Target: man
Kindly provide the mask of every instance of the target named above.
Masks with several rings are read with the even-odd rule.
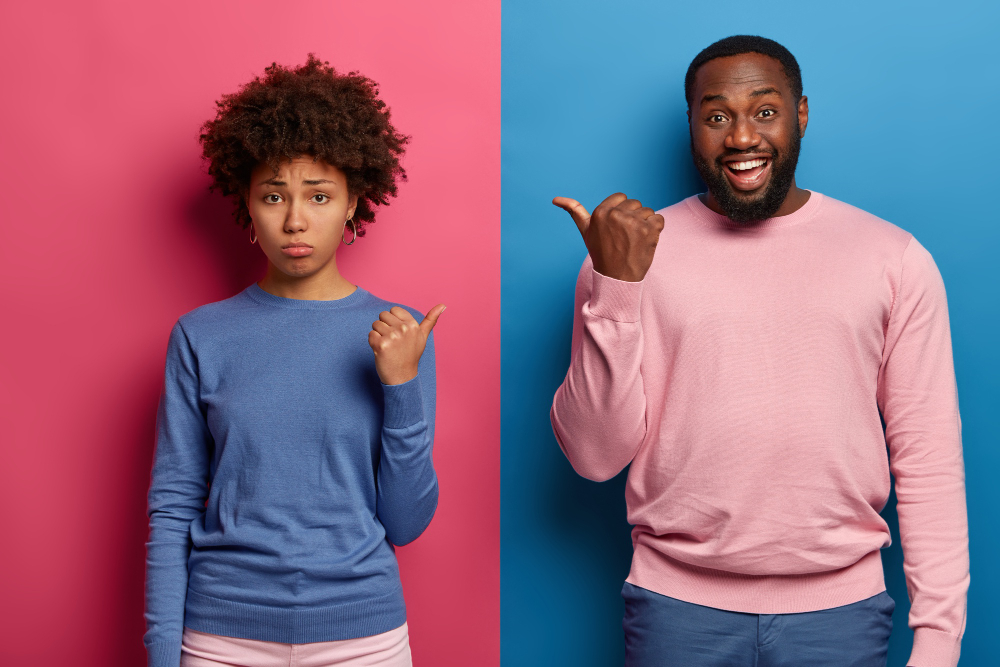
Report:
[[[796,186],[795,168],[809,113],[798,64],[785,47],[762,37],[732,36],[710,46],[693,59],[686,78],[692,157],[709,191],[657,212],[619,193],[609,196],[591,214],[574,199],[553,200],[575,219],[590,254],[579,275],[570,369],[554,400],[551,415],[556,438],[575,469],[588,479],[607,480],[630,464],[626,496],[635,552],[624,590],[626,665],[747,666],[885,665],[893,603],[885,592],[879,549],[890,544],[889,528],[879,515],[890,493],[890,469],[895,478],[914,640],[909,664],[919,667],[954,666],[958,661],[969,579],[964,479],[958,411],[944,286],[932,258],[910,234],[861,210]],[[835,155],[846,170],[857,155]]]

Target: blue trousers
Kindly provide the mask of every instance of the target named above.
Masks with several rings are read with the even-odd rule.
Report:
[[[813,612],[786,614],[752,614],[727,611],[685,602],[625,583],[622,593],[625,603],[624,629],[627,667],[885,667],[894,603],[886,592],[852,604]]]

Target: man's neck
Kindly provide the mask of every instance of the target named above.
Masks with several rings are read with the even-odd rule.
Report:
[[[793,213],[803,207],[809,199],[811,194],[809,190],[798,188],[793,177],[791,185],[787,194],[781,205],[772,217],[776,217],[785,216]],[[716,201],[711,192],[700,195],[699,197],[703,204],[711,210],[721,215],[725,215],[725,213]]]

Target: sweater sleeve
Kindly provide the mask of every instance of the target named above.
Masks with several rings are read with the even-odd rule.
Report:
[[[929,253],[913,238],[903,252],[900,282],[887,327],[877,397],[884,418],[892,473],[895,478],[898,515],[908,593],[911,602],[909,625],[914,631],[914,644],[908,665],[932,667],[957,665],[966,617],[966,598],[969,581],[968,537],[960,424],[945,289],[940,274]]]
[[[643,283],[619,281],[595,272],[589,256],[584,263],[577,281],[570,366],[564,381],[555,394],[550,416],[556,439],[573,467],[582,476],[597,481],[609,480],[630,463],[646,434],[646,403],[641,369],[643,338],[640,320],[640,306]]]
[[[382,432],[382,448],[378,467],[376,512],[390,542],[398,546],[405,545],[420,536],[429,524],[436,510],[438,499],[438,485],[432,459],[436,401],[436,382],[433,334],[431,334],[419,363],[417,376],[407,382],[396,385],[383,385],[385,408]]]
[[[167,354],[164,385],[158,408],[155,453],[148,499],[149,539],[147,543],[145,616],[147,628],[144,638],[150,667],[177,667],[180,661],[188,571],[187,566],[190,549],[189,526],[203,514],[208,491],[209,457],[212,442],[199,401],[199,383],[196,359],[183,328],[178,322],[171,333]]]

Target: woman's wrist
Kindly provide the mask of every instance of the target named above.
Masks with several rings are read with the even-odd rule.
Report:
[[[384,370],[380,368],[377,369],[381,383],[388,386],[404,384],[415,378],[418,374],[418,367],[414,363],[412,367],[387,369]]]

